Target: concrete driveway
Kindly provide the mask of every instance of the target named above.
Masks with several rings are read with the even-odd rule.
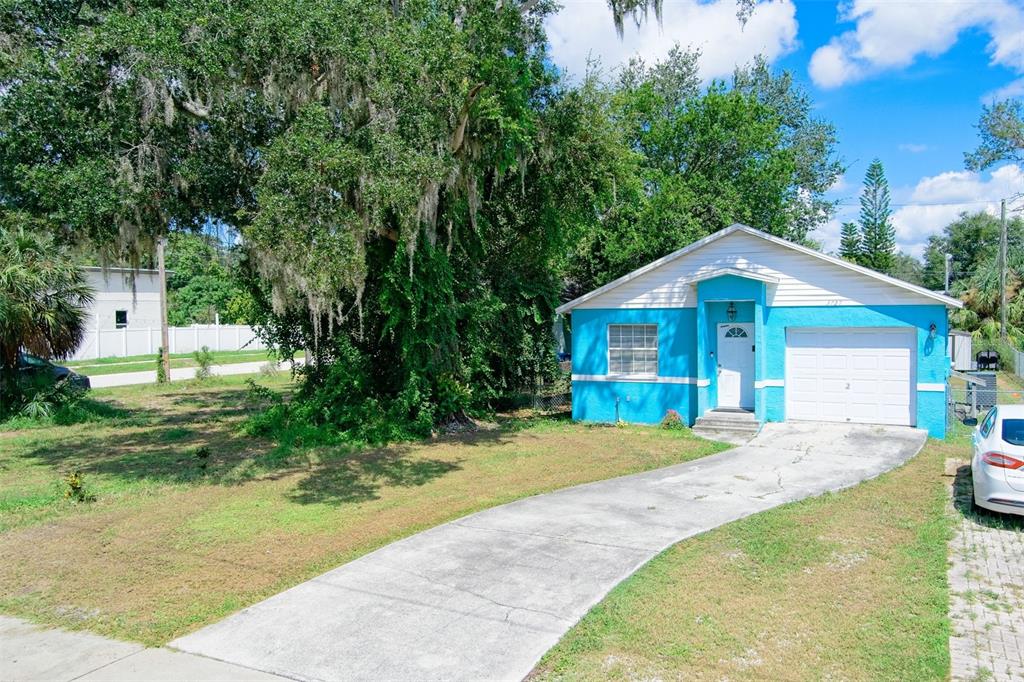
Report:
[[[899,466],[918,452],[927,438],[922,430],[894,427],[806,424],[768,424],[750,444],[689,463],[536,496],[471,515],[392,544],[266,600],[170,644],[173,648],[300,680],[517,680],[527,675],[541,656],[613,587],[669,545],[722,524],[791,501],[847,487]]]
[[[133,385],[156,383],[156,370],[120,373],[90,376],[90,384],[92,388],[104,388]],[[271,361],[263,360],[253,362],[222,364],[216,364],[211,367],[211,374],[218,376],[253,374],[259,373]],[[196,368],[192,367],[171,368],[170,375],[170,381],[188,380],[194,379],[196,374]],[[281,371],[290,370],[292,365],[286,361],[276,364],[277,370]],[[297,367],[302,365],[304,360],[295,358],[294,363]]]

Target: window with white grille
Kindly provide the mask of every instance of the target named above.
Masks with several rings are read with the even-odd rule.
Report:
[[[657,376],[658,367],[658,326],[654,324],[610,324],[608,328],[608,361],[609,375]]]

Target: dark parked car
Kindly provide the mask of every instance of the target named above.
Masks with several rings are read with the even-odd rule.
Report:
[[[20,352],[18,358],[19,370],[27,376],[51,376],[55,383],[68,382],[73,386],[85,390],[90,389],[90,381],[88,377],[77,373],[66,367],[60,366],[28,353]]]

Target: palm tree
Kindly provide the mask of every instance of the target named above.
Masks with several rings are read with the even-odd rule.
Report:
[[[951,321],[959,328],[971,331],[976,341],[996,343],[1000,338],[1000,326],[999,315],[1000,295],[998,267],[994,260],[986,260],[978,265],[973,275],[965,282],[961,284],[958,293],[966,307],[952,314]],[[1011,252],[1006,284],[1008,305],[1007,335],[1013,346],[1021,347],[1024,343],[1024,282],[1018,273],[1024,272],[1024,254]]]
[[[86,280],[82,268],[73,262],[66,250],[40,232],[30,231],[31,221],[22,215],[9,213],[0,217],[0,394],[7,393],[16,378],[18,351],[23,349],[45,358],[65,358],[72,354],[81,342],[85,331],[86,309],[93,299],[93,292]]]

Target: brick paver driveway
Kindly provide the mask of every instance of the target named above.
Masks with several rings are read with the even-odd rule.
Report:
[[[1000,515],[970,508],[971,479],[969,465],[958,471],[955,502],[956,533],[950,545],[951,645],[952,679],[957,680],[1024,680],[1024,518]]]

